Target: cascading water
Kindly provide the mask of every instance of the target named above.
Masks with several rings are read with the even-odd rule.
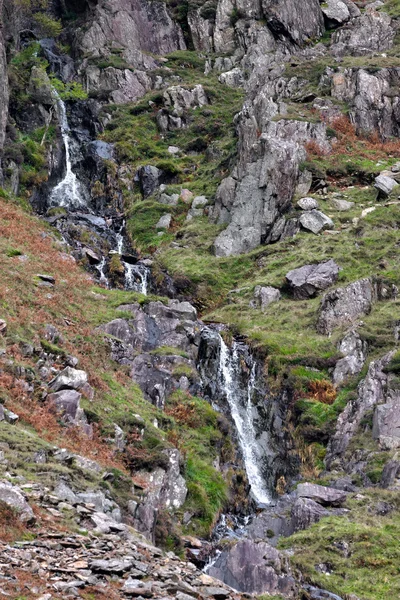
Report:
[[[147,295],[149,275],[149,270],[145,265],[141,264],[134,265],[122,260],[125,272],[125,289],[128,291],[135,291]],[[124,242],[124,237],[122,232],[125,226],[125,220],[116,236],[117,244],[117,253],[121,256],[123,252]]]
[[[241,368],[237,342],[233,342],[231,352],[220,335],[220,353],[219,374],[221,382],[237,431],[244,462],[252,493],[256,501],[261,505],[270,505],[271,499],[261,469],[263,458],[263,452],[257,441],[253,417],[252,398],[256,380],[256,364],[253,362],[247,389],[247,398],[242,394],[239,378]]]
[[[104,272],[104,271],[106,264],[106,260],[104,256],[101,261],[96,267],[96,269],[99,273],[100,277],[99,276],[100,283],[104,285],[108,288],[109,286],[109,282]]]
[[[81,185],[72,169],[71,154],[71,147],[70,130],[67,117],[65,104],[60,97],[57,91],[53,88],[53,95],[56,101],[59,122],[63,141],[65,149],[66,165],[66,173],[63,180],[52,190],[49,200],[51,205],[73,208],[81,207],[85,205],[84,195],[82,190]]]

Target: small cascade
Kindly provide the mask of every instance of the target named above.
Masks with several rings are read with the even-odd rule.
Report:
[[[144,264],[138,264],[134,265],[122,260],[125,272],[125,289],[128,291],[136,291],[147,296],[149,276],[149,270]],[[124,242],[124,238],[123,231],[125,227],[125,222],[124,220],[116,236],[117,245],[116,250],[120,256],[123,254]]]
[[[66,163],[66,173],[63,180],[52,190],[49,200],[51,205],[72,208],[82,207],[86,204],[82,187],[75,174],[72,169],[71,154],[71,145],[70,130],[67,117],[65,104],[60,97],[57,91],[53,88],[53,94],[56,100],[58,116],[61,129],[62,137],[65,149]]]
[[[100,263],[95,267],[98,272],[99,272],[100,276],[99,280],[101,284],[105,285],[108,289],[109,283],[107,278],[104,272],[104,270],[106,266],[106,261],[105,257],[103,257]]]
[[[145,265],[139,264],[134,265],[124,262],[125,272],[125,289],[131,291],[135,291],[145,295],[147,295],[148,288],[149,270]]]
[[[229,405],[231,414],[236,427],[244,462],[252,493],[256,501],[261,505],[268,505],[271,501],[271,497],[268,491],[266,483],[262,473],[261,466],[264,457],[262,449],[258,443],[253,418],[253,412],[252,399],[256,381],[256,363],[253,362],[247,388],[247,395],[243,394],[239,377],[241,369],[240,359],[238,351],[238,343],[234,342],[230,351],[220,335],[220,350],[219,375],[222,387]]]

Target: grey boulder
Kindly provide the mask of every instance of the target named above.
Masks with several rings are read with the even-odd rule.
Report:
[[[262,310],[264,310],[272,303],[279,301],[281,297],[281,294],[279,290],[273,287],[269,286],[265,287],[261,286],[256,286],[254,292],[254,296],[250,303],[250,307],[255,308],[259,308]]]
[[[169,229],[172,219],[172,215],[170,214],[166,214],[161,217],[160,218],[156,225],[156,229]]]
[[[71,367],[67,367],[57,375],[57,377],[52,380],[49,385],[50,389],[54,392],[57,392],[64,389],[71,389],[78,390],[84,386],[88,382],[88,377],[86,372],[82,370],[78,370]]]
[[[396,180],[392,178],[385,175],[379,175],[375,180],[374,186],[378,191],[378,195],[385,198],[389,196],[394,189],[398,184]]]
[[[365,278],[352,283],[346,286],[327,293],[322,300],[317,323],[317,331],[322,334],[327,335],[331,333],[335,328],[342,326],[350,325],[357,319],[362,316],[369,314],[376,299],[374,287],[369,279]]]
[[[313,210],[315,209],[319,209],[319,205],[318,201],[313,198],[309,197],[306,197],[301,199],[297,202],[297,206],[301,209],[307,211]]]
[[[326,215],[320,211],[315,209],[303,213],[300,218],[299,221],[301,225],[305,230],[310,231],[315,234],[317,234],[324,230],[334,229],[334,224],[332,220]]]
[[[318,292],[326,289],[336,282],[339,274],[339,266],[331,259],[326,262],[312,265],[305,265],[289,272],[286,276],[286,280],[290,287],[294,297],[297,299],[306,299],[315,296]]]
[[[302,497],[297,499],[293,505],[291,512],[291,526],[293,531],[297,531],[306,529],[324,517],[330,516],[330,512],[314,500],[310,498],[304,498]]]
[[[342,24],[346,22],[350,19],[350,12],[345,2],[341,0],[327,0],[321,7],[323,13],[326,18],[331,22],[338,24]]]
[[[347,493],[345,491],[309,483],[305,483],[299,484],[296,490],[298,498],[309,498],[320,504],[327,506],[341,506],[345,501],[347,497]]]
[[[27,502],[20,489],[10,483],[5,481],[0,481],[0,501],[4,503],[14,510],[16,511],[18,520],[25,523],[33,523],[35,519],[32,509]]]

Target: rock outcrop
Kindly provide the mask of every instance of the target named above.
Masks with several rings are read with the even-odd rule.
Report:
[[[5,137],[6,127],[8,116],[9,93],[8,80],[8,74],[6,56],[6,51],[4,37],[2,17],[3,9],[3,0],[0,0],[0,153],[2,150]]]

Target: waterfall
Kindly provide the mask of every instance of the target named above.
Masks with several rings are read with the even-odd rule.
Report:
[[[247,397],[242,393],[239,377],[241,368],[238,350],[238,345],[235,341],[230,352],[220,335],[220,353],[219,374],[221,381],[237,431],[244,462],[252,493],[257,502],[264,505],[271,503],[271,498],[266,486],[260,467],[263,459],[263,452],[256,439],[256,433],[253,421],[253,412],[252,399],[256,377],[256,365],[254,361],[253,363],[247,389]]]
[[[53,189],[50,195],[50,204],[54,206],[73,207],[81,207],[85,205],[81,185],[72,169],[71,156],[71,147],[70,130],[67,117],[65,104],[60,97],[57,91],[53,88],[53,94],[56,101],[58,117],[60,125],[62,137],[65,149],[66,165],[66,173],[63,180]]]
[[[147,295],[148,287],[148,280],[149,272],[148,268],[140,264],[134,265],[124,262],[125,272],[125,289],[138,292]]]
[[[149,270],[145,265],[141,264],[134,265],[122,260],[125,272],[125,289],[128,291],[135,291],[147,295],[148,288]],[[122,232],[125,226],[125,222],[124,220],[116,236],[117,244],[116,252],[121,256],[123,252],[124,242],[124,237]]]
[[[106,265],[106,261],[105,257],[102,257],[102,259],[100,263],[95,267],[98,272],[99,272],[100,276],[100,283],[104,284],[107,288],[109,287],[109,283],[107,278],[104,272],[104,269]]]

